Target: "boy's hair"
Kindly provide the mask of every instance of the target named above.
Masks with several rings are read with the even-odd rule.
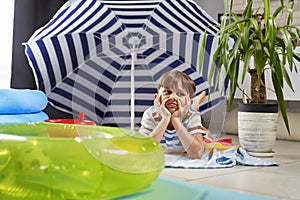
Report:
[[[196,86],[193,80],[186,74],[182,72],[175,70],[171,70],[162,75],[158,81],[158,90],[162,87],[169,88],[167,89],[177,88],[178,90],[178,84],[181,83],[182,83],[183,88],[189,93],[190,99],[193,96],[196,90]]]

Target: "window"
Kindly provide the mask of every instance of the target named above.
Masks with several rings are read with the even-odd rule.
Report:
[[[6,88],[10,88],[11,70],[12,56],[13,34],[13,26],[14,12],[14,8],[15,2],[13,1],[1,1],[0,4],[0,25],[1,29],[0,34],[0,45],[1,43],[0,50],[0,89]]]

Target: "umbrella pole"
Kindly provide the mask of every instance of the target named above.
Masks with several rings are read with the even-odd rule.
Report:
[[[134,51],[131,54],[131,80],[130,84],[131,92],[131,105],[130,118],[131,116],[130,121],[131,129],[133,132],[134,128],[134,126],[135,122],[134,124],[135,114],[135,95],[134,97],[135,91],[135,86],[134,81],[135,83],[134,76],[134,71],[135,55],[136,55]]]

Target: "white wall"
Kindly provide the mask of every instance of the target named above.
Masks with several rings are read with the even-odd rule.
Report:
[[[10,1],[1,1],[0,4],[0,25],[1,29],[0,34],[0,42],[1,46],[0,51],[0,89],[6,88],[10,88],[11,71],[12,53],[13,31],[13,21],[14,5],[14,1],[12,0],[8,0]]]
[[[218,13],[224,13],[224,4],[223,0],[194,0],[197,4],[201,6],[207,13],[217,21],[218,21]]]

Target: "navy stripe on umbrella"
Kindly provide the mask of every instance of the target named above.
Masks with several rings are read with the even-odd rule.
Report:
[[[193,1],[185,0],[161,0],[157,1],[149,0],[134,1],[128,0],[105,1],[95,0],[73,0],[66,3],[57,13],[49,23],[35,32],[25,45],[25,52],[34,73],[38,88],[46,93],[51,104],[57,108],[70,113],[77,114],[83,111],[87,117],[102,125],[137,128],[141,119],[142,114],[146,108],[153,104],[153,95],[156,91],[156,81],[164,72],[175,69],[185,72],[194,80],[197,86],[197,94],[204,90],[208,91],[207,76],[211,60],[211,53],[216,48],[217,42],[215,35],[217,30],[215,21]],[[221,86],[211,92],[210,99],[201,107],[202,113],[210,110],[221,101],[224,97]],[[208,33],[205,49],[206,55],[204,62],[203,72],[198,72],[199,61],[198,56],[204,31]]]

